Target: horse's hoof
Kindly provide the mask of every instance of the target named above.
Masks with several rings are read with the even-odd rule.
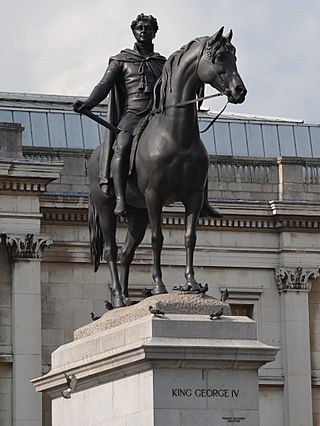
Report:
[[[117,296],[114,296],[113,301],[113,303],[112,304],[114,309],[116,308],[120,308],[126,306],[126,304],[125,304],[123,299],[121,295]]]
[[[168,292],[164,284],[160,285],[157,285],[153,288],[152,293],[153,291],[153,295],[164,294],[168,293]]]
[[[187,282],[186,284],[189,288],[191,293],[198,293],[200,292],[200,288],[197,282],[195,281],[190,281],[192,282]]]
[[[129,297],[127,297],[123,296],[123,299],[125,306],[131,306],[131,305],[135,303],[133,302],[132,301]]]

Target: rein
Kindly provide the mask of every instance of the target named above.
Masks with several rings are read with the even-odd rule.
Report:
[[[210,95],[192,99],[190,100],[175,104],[170,105],[165,107],[166,109],[171,108],[175,108],[182,107],[186,105],[191,104],[204,100],[220,96],[224,95],[222,93],[218,93],[216,94]]]
[[[227,101],[223,108],[214,118],[208,125],[205,129],[199,132],[200,134],[204,133],[212,127],[215,122],[221,115],[225,110],[229,102],[230,101]]]
[[[171,108],[178,108],[187,105],[191,104],[204,100],[224,95],[222,93],[218,93],[218,94],[211,95],[198,98],[194,98],[194,99],[176,104],[173,104],[166,107],[166,109]],[[204,133],[210,129],[213,125],[215,122],[221,115],[225,110],[229,102],[228,100],[220,112],[215,116],[213,120],[211,120],[207,127],[203,130],[199,132],[200,134]]]

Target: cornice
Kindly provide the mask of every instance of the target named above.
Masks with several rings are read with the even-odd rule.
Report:
[[[238,212],[234,212],[234,216],[230,214],[225,214],[223,218],[199,218],[198,229],[203,230],[227,230],[244,232],[249,231],[265,232],[284,231],[284,230],[300,232],[318,232],[320,228],[320,217],[271,217],[267,215],[265,217],[261,216],[256,217],[247,215],[240,216]],[[78,224],[86,226],[88,221],[88,215],[87,210],[83,208],[74,209],[40,208],[43,215],[43,224],[53,224],[70,225]],[[173,210],[172,212],[167,211],[163,213],[162,223],[165,228],[184,229],[185,223],[185,218],[181,213]],[[125,221],[119,218],[119,227],[125,226]],[[223,212],[223,208],[219,209]]]
[[[43,192],[46,190],[46,186],[52,181],[59,178],[64,164],[60,161],[34,161],[23,159],[13,159],[1,157],[0,160],[0,191],[3,192],[12,191],[17,192]]]

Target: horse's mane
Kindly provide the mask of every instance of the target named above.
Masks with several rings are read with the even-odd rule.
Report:
[[[159,110],[163,113],[165,109],[166,94],[168,86],[170,92],[172,91],[171,80],[173,71],[175,67],[178,67],[183,57],[195,43],[200,44],[207,41],[208,37],[200,37],[192,40],[188,43],[172,54],[170,56],[163,66],[162,74],[155,86],[154,91],[154,101],[153,110]]]

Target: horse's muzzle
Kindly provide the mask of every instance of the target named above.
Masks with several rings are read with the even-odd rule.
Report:
[[[247,91],[244,85],[237,85],[233,90],[227,89],[226,94],[230,103],[239,104],[244,102],[247,92]]]

